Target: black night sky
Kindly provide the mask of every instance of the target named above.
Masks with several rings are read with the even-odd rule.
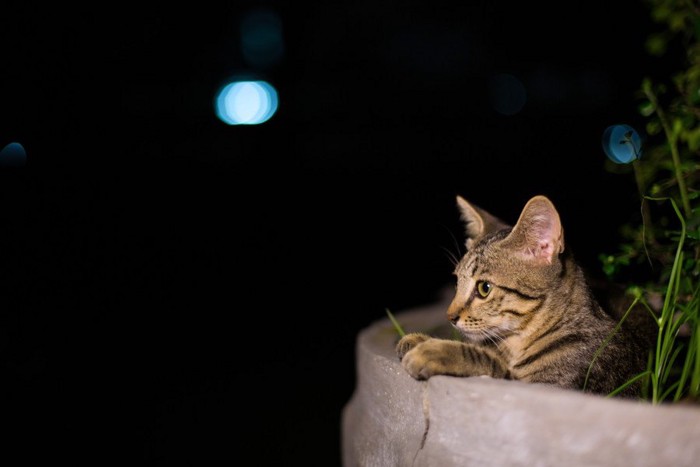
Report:
[[[0,168],[0,348],[9,440],[28,463],[39,458],[104,465],[119,460],[121,465],[340,465],[340,412],[354,390],[354,343],[357,332],[385,314],[432,303],[443,287],[452,285],[450,254],[457,254],[464,241],[454,201],[457,193],[512,223],[531,195],[548,194],[561,213],[569,246],[593,274],[599,269],[597,254],[615,249],[618,227],[637,212],[638,204],[633,178],[607,172],[600,140],[606,126],[624,122],[644,130],[635,95],[644,76],[670,76],[675,57],[651,58],[643,47],[648,34],[657,29],[644,2],[628,0],[557,3],[373,1],[348,2],[230,2],[229,6],[192,4],[75,6],[5,2],[0,8],[0,149],[15,141],[26,149],[25,166]],[[249,76],[272,83],[279,95],[278,111],[263,125],[226,125],[214,113],[215,92],[233,76]],[[278,58],[261,61],[243,47],[246,20],[261,12],[279,19],[282,43]]]

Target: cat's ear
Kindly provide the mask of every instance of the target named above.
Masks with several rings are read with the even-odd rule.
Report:
[[[564,251],[564,242],[563,229],[558,212],[551,201],[547,197],[539,195],[530,199],[524,208],[517,223],[505,241],[511,243],[522,255],[539,263],[551,264],[554,258]]]
[[[465,199],[458,195],[457,198],[457,204],[460,211],[461,218],[465,225],[466,239],[466,246],[469,250],[475,240],[485,234],[509,227],[504,222],[478,207],[472,204],[468,203]]]

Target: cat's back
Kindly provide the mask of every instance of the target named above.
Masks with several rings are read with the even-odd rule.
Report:
[[[538,316],[529,322],[530,329],[526,330],[527,339],[523,340],[513,362],[513,368],[518,378],[530,382],[539,382],[604,394],[610,393],[644,370],[652,335],[652,330],[642,310],[637,308],[626,316],[635,318],[618,325],[624,312],[620,309],[631,302],[618,288],[606,290],[603,283],[596,283],[596,288],[591,286],[583,271],[569,253],[564,261],[560,280],[544,292],[547,298]],[[627,396],[635,396],[638,388],[632,386],[623,393]]]

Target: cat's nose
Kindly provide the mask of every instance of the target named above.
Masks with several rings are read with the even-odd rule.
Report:
[[[462,307],[458,305],[453,302],[448,308],[447,312],[447,316],[448,320],[452,322],[453,324],[457,322],[459,319],[461,308]]]

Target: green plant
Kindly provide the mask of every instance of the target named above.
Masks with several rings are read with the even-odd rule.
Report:
[[[399,337],[400,338],[405,336],[406,332],[398,321],[388,308],[385,308],[385,311],[395,330]],[[437,327],[423,331],[428,334],[435,335],[445,334],[445,325],[441,325]],[[460,341],[462,339],[461,335],[457,329],[449,325],[449,338]]]
[[[403,337],[406,334],[402,327],[387,307],[385,310],[388,316],[399,336],[399,337]]]
[[[646,49],[653,55],[664,56],[673,46],[685,50],[684,69],[672,76],[669,83],[644,78],[639,91],[640,113],[647,121],[645,129],[648,137],[643,149],[632,144],[637,134],[627,126],[612,126],[604,135],[603,147],[609,158],[607,168],[614,173],[633,172],[640,194],[641,218],[631,220],[621,227],[622,240],[617,254],[602,254],[603,271],[612,279],[627,281],[637,300],[645,304],[658,326],[657,340],[646,371],[637,378],[645,378],[645,394],[655,404],[700,396],[700,234],[700,210],[696,207],[700,193],[694,187],[700,175],[700,9],[692,2],[680,0],[648,0],[652,18],[666,28],[649,36]],[[651,293],[663,296],[663,304],[655,309],[649,305]]]

